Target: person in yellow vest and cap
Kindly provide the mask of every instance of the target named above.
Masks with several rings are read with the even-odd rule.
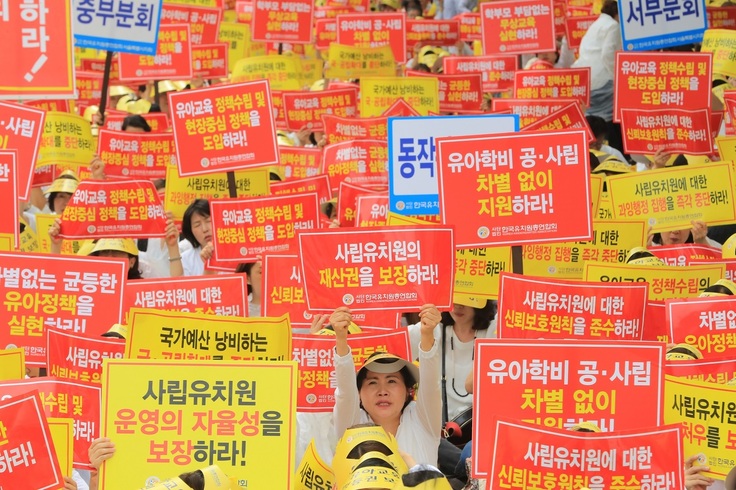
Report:
[[[48,188],[45,193],[50,211],[53,213],[61,215],[78,186],[80,181],[76,174],[72,170],[67,170],[57,177]]]

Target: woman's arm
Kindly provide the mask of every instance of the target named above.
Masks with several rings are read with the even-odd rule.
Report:
[[[440,350],[434,338],[434,330],[441,320],[441,314],[434,305],[428,304],[420,309],[421,336],[419,356],[420,381],[417,396],[417,412],[421,423],[427,431],[438,438],[438,443],[441,434],[442,418],[442,400],[440,382]]]
[[[181,254],[178,245],[179,234],[173,219],[173,213],[169,211],[166,214],[166,218],[165,239],[169,254],[169,261],[170,277],[176,277],[183,276],[184,272],[181,258]]]
[[[332,314],[329,321],[335,332],[336,341],[335,352],[335,366],[337,387],[335,391],[335,404],[333,410],[333,422],[338,440],[346,430],[360,421],[360,400],[356,382],[355,366],[351,350],[347,342],[348,328],[352,320],[349,309],[345,307],[340,307]]]

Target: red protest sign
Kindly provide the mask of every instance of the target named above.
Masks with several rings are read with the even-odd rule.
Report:
[[[629,284],[625,283],[604,283],[535,278],[501,272],[497,321],[498,338],[570,338],[616,340],[641,340],[647,300],[648,285],[644,283]]]
[[[709,113],[709,109],[691,110],[667,109],[661,110],[627,109],[620,109],[622,132],[625,152],[635,154],[650,154],[661,149],[670,153],[685,153],[695,155],[707,155],[713,152]]]
[[[4,219],[0,225],[0,235],[10,236],[13,237],[13,247],[17,249],[20,245],[18,218],[19,214],[18,205],[19,198],[18,195],[17,152],[14,150],[0,150],[0,207],[8,212],[12,213],[9,218]]]
[[[501,54],[510,53],[517,54],[547,52],[556,52],[555,33],[555,20],[552,0],[501,0],[480,5],[483,50],[483,54]]]
[[[420,116],[420,113],[418,112],[408,103],[401,97],[397,98],[388,108],[384,110],[381,116],[388,117],[401,117]]]
[[[447,56],[443,57],[443,71],[446,75],[469,73],[480,73],[482,77],[482,92],[500,92],[513,89],[514,79],[514,74],[517,68],[518,61],[517,56],[511,55],[485,55],[481,56]]]
[[[237,263],[251,261],[266,253],[294,253],[297,249],[297,231],[319,228],[319,207],[317,193],[307,193],[275,196],[238,199],[214,200],[210,201],[214,242],[214,253],[213,257],[216,261]]]
[[[214,43],[210,44],[192,45],[192,63],[194,76],[198,76],[207,79],[220,78],[224,78],[228,76],[228,53],[229,47],[228,43]]]
[[[407,76],[433,77],[438,79],[439,97],[439,107],[441,111],[452,112],[475,112],[480,111],[483,98],[482,79],[482,75],[478,73],[458,74],[453,75],[447,74],[428,74],[424,72],[409,70]]]
[[[334,367],[335,337],[330,335],[293,335],[292,347],[293,359],[299,366],[299,382],[297,392],[297,411],[310,413],[327,412],[332,412],[335,402],[336,377]],[[377,352],[388,352],[406,359],[411,359],[411,351],[409,345],[408,330],[401,330],[387,333],[371,334],[352,334],[349,339],[352,355],[357,366],[361,366],[370,355]]]
[[[580,100],[586,107],[590,105],[590,68],[572,68],[570,69],[526,70],[516,71],[515,76],[513,97],[518,98],[536,99],[555,98],[572,98]]]
[[[365,139],[374,139],[387,140],[387,117],[383,116],[368,118],[344,118],[326,114],[322,116],[325,135],[329,144],[352,140]]]
[[[0,448],[0,477],[5,487],[12,488],[33,488],[41,490],[52,490],[64,487],[64,481],[42,405],[38,393],[34,391],[13,396],[4,394],[1,387],[0,392],[4,395],[0,404]]]
[[[314,2],[310,0],[255,0],[252,14],[251,29],[252,33],[251,37],[253,41],[272,42],[311,43],[312,37]]]
[[[125,339],[107,338],[92,338],[82,335],[76,335],[52,329],[47,332],[47,360],[46,364],[48,375],[69,380],[101,384],[102,363],[104,359],[123,359],[125,348]],[[132,281],[129,286],[136,282]]]
[[[407,50],[405,21],[406,23],[406,16],[404,12],[384,12],[380,13],[373,12],[362,14],[345,14],[337,16],[338,27],[337,32],[337,44],[358,47],[373,47],[385,45],[390,45],[393,53],[394,58],[397,63],[406,63]]]
[[[28,106],[0,101],[0,149],[13,149],[17,151],[17,170],[18,199],[28,200],[37,155],[45,118],[45,112]]]
[[[582,131],[563,132],[515,133],[484,136],[436,138],[440,214],[445,223],[456,223],[456,241],[459,248],[482,247],[492,245],[590,240],[593,234],[589,175],[587,134]]]
[[[305,193],[317,193],[319,205],[331,199],[332,195],[329,183],[329,179],[327,175],[321,174],[316,176],[289,180],[282,182],[276,182],[270,183],[270,187],[271,195],[281,195]]]
[[[76,81],[76,87],[78,94],[75,104],[95,105],[98,104],[101,98],[101,91],[103,75],[102,73],[89,71],[76,71],[75,75]]]
[[[481,13],[464,13],[456,16],[460,23],[460,39],[466,42],[470,42],[482,39]]]
[[[668,338],[665,319],[665,305],[664,301],[653,301],[651,300],[647,302],[644,329],[642,340],[659,341],[667,342]]]
[[[388,176],[386,165],[388,158],[387,141],[365,139],[340,142],[328,145],[324,147],[322,172],[328,175],[333,193],[337,191],[341,182],[346,181],[359,185],[388,186]]]
[[[621,109],[664,109],[695,110],[711,107],[711,93],[702,87],[709,87],[712,76],[712,57],[710,53],[665,53],[623,52],[616,52],[616,63],[614,73],[614,122],[621,122]]]
[[[267,317],[279,317],[285,314],[289,315],[291,327],[311,327],[312,314],[307,311],[298,255],[267,255],[263,257],[263,305],[262,316]]]
[[[734,9],[727,7],[715,7],[707,6],[706,8],[707,24],[709,29],[729,29],[731,30],[736,29],[736,12]]]
[[[74,83],[74,50],[72,40],[71,3],[65,0],[46,0],[39,5],[23,2],[2,2],[0,16],[3,26],[0,32],[0,43],[3,47],[0,57],[0,66],[4,67],[3,79],[0,85],[0,99],[71,98],[76,97]]]
[[[338,220],[341,227],[355,227],[355,223],[357,203],[357,198],[362,195],[380,194],[384,196],[385,192],[372,190],[372,189],[352,184],[346,181],[340,182],[338,197]]]
[[[579,103],[578,99],[520,99],[512,98],[508,99],[502,98],[495,98],[491,100],[493,112],[497,113],[507,111],[513,114],[520,116],[520,128],[523,128],[539,120],[549,116],[565,107],[571,103]]]
[[[322,150],[318,148],[279,146],[279,152],[280,168],[283,168],[285,179],[286,181],[316,176],[321,172],[322,164]]]
[[[688,265],[696,265],[719,264],[724,264],[726,267],[725,279],[732,281],[736,281],[736,258],[727,258],[729,259],[709,260],[695,260],[691,259]]]
[[[337,20],[333,17],[328,19],[319,19],[315,21],[315,49],[325,50],[329,49],[330,44],[337,43]]]
[[[267,80],[238,83],[169,94],[169,98],[173,119],[172,124],[177,151],[178,172],[181,177],[264,166],[278,163],[277,144],[268,81]]]
[[[389,206],[389,197],[386,195],[358,195],[356,201],[355,226],[360,227],[369,227],[386,226]]]
[[[352,7],[348,6],[341,6],[335,5],[333,6],[319,6],[315,8],[314,18],[317,23],[320,20],[328,19],[333,20],[339,15],[352,13],[357,12],[364,12],[367,10],[356,9]]]
[[[660,426],[662,421],[663,373],[665,346],[661,343],[619,340],[614,342],[576,340],[541,341],[523,340],[478,339],[475,344],[473,412],[485,414],[473,423],[473,477],[491,477],[492,445],[483,442],[496,439],[494,416],[518,420],[546,427],[567,428],[584,421],[594,422],[605,432]]]
[[[370,4],[369,0],[327,0],[325,6],[328,7],[332,7],[349,8],[357,12],[368,12],[370,9]]]
[[[566,12],[567,6],[565,0],[554,0],[553,4],[553,8],[555,23],[555,34],[558,38],[566,34],[565,30]]]
[[[252,14],[254,7],[253,0],[236,0],[235,4],[235,8],[237,16],[237,22],[240,23],[249,24],[252,19]]]
[[[724,385],[736,376],[736,362],[731,358],[727,358],[714,360],[710,359],[702,359],[666,361],[665,366],[665,374],[667,375]]]
[[[192,5],[179,5],[166,3],[161,6],[160,26],[175,24],[187,24],[190,26],[191,42],[194,45],[209,44],[218,42],[219,27],[222,15],[222,8],[207,7]]]
[[[84,71],[97,72],[102,74],[105,70],[105,59],[81,59],[81,69]],[[119,82],[119,70],[118,61],[116,57],[112,62],[110,72],[110,83]]]
[[[32,390],[38,390],[41,403],[46,417],[61,418],[72,418],[74,422],[74,445],[73,464],[74,468],[89,470],[94,469],[89,462],[88,450],[92,441],[99,437],[101,387],[98,385],[76,381],[61,380],[51,377],[45,377],[14,381],[6,381],[0,382],[0,397],[8,395],[13,396],[23,395]],[[16,488],[28,488],[22,485]]]
[[[703,245],[687,244],[679,244],[677,245],[670,245],[651,247],[651,253],[670,266],[684,266],[691,265],[693,261],[721,260],[722,250],[718,248]]]
[[[306,126],[313,131],[323,131],[322,116],[326,114],[340,117],[353,118],[357,116],[357,101],[358,91],[357,87],[355,88],[331,89],[320,91],[284,92],[282,96],[286,128],[295,132]]]
[[[309,311],[332,311],[338,306],[344,305],[356,310],[399,310],[403,311],[429,303],[435,304],[439,308],[447,308],[452,302],[452,287],[454,283],[454,266],[455,250],[452,229],[444,226],[428,228],[400,226],[350,230],[331,229],[318,232],[305,230],[298,235],[302,274]]]
[[[60,236],[66,239],[109,238],[146,238],[163,237],[165,233],[165,219],[162,201],[152,182],[143,180],[103,181],[86,180],[81,182],[63,212]]]
[[[162,24],[159,29],[158,42],[155,56],[148,56],[126,53],[119,53],[118,58],[120,73],[120,80],[127,81],[132,81],[156,79],[181,80],[189,80],[193,77],[192,62],[192,42],[189,24],[172,24],[166,25]]]
[[[736,299],[729,297],[712,297],[677,299],[665,300],[665,313],[670,342],[691,344],[698,348],[706,358],[712,358],[714,354],[722,354],[727,351],[732,358],[736,348]]]
[[[152,133],[164,132],[169,128],[168,117],[165,113],[146,113],[144,118],[151,128]],[[106,111],[105,124],[104,129],[115,131],[122,131],[122,124],[124,120],[129,114],[125,113],[111,113],[111,111]]]
[[[64,112],[71,112],[69,101],[65,100],[39,99],[41,100],[24,101],[23,104],[29,106],[46,111],[47,112],[51,111]],[[75,107],[78,107],[78,101],[75,101]]]
[[[407,48],[411,51],[418,42],[420,45],[445,46],[455,46],[460,39],[460,19],[440,20],[416,18],[418,19],[406,19],[406,32]]]
[[[176,158],[173,135],[169,133],[145,133],[117,132],[101,129],[98,136],[98,154],[105,163],[105,172],[107,176],[114,176],[130,178],[165,178],[167,166],[176,164]]]
[[[681,429],[679,424],[634,431],[617,432],[609,434],[584,433],[540,428],[512,421],[496,420],[494,444],[489,444],[492,454],[488,484],[490,488],[512,488],[520,481],[526,482],[525,487],[546,485],[550,488],[580,488],[588,486],[592,488],[617,488],[621,485],[630,485],[639,488],[667,488],[678,489],[684,487],[682,461],[688,456],[682,454]]]
[[[99,258],[20,253],[0,252],[0,297],[4,298],[5,307],[0,313],[0,324],[8,326],[0,330],[0,345],[24,347],[26,362],[31,365],[45,365],[45,348],[44,329],[51,328],[84,333],[91,336],[99,335],[107,331],[111,325],[121,321],[123,283],[128,267],[127,262],[108,258]]]
[[[593,141],[595,138],[588,124],[584,114],[578,102],[573,102],[546,117],[540,119],[528,125],[523,127],[522,131],[536,131],[559,130],[577,129],[587,131],[588,141]]]
[[[574,16],[565,19],[564,29],[570,50],[579,48],[583,37],[592,23],[597,20],[599,16],[597,15],[587,15],[585,16]]]

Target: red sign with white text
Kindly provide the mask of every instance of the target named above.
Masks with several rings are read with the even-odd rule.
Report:
[[[515,72],[514,90],[513,97],[518,98],[537,99],[558,98],[571,98],[580,100],[586,107],[590,105],[590,68],[572,68],[568,69],[524,70]]]
[[[254,0],[251,27],[253,41],[269,42],[312,43],[312,33],[314,2],[310,0]]]
[[[459,248],[480,247],[495,245],[591,240],[593,236],[591,209],[587,134],[583,131],[564,132],[510,133],[500,135],[436,138],[440,214],[444,223],[456,223],[456,241]]]
[[[0,30],[0,64],[4,69],[0,90],[0,99],[72,98],[76,97],[74,82],[74,49],[72,39],[72,4],[67,0],[46,0],[38,3],[26,1],[20,2],[0,1],[0,19],[2,26]]]
[[[228,76],[228,53],[229,47],[228,43],[214,43],[210,44],[192,45],[192,58],[193,74],[206,79],[219,78],[224,78]]]
[[[113,323],[120,323],[122,316],[122,303],[123,283],[128,267],[127,262],[108,258],[95,258],[38,254],[0,252],[0,295],[4,302],[4,308],[0,312],[0,325],[7,326],[0,330],[0,344],[3,348],[24,347],[27,365],[45,366],[45,329],[52,328],[94,336],[100,335],[108,330]]]
[[[20,243],[18,220],[19,213],[18,206],[18,200],[17,152],[14,150],[0,150],[0,206],[7,213],[12,213],[10,216],[2,220],[0,224],[0,235],[10,236],[13,237],[13,247],[18,248]]]
[[[388,158],[386,141],[366,139],[340,142],[324,146],[323,161],[323,172],[330,177],[330,184],[334,194],[339,188],[340,182],[346,181],[359,185],[388,186],[388,176],[386,165]]]
[[[319,19],[315,21],[315,49],[325,50],[329,49],[330,44],[337,42],[337,20],[334,18],[327,18],[323,19]]]
[[[362,14],[346,14],[338,16],[337,40],[338,44],[359,47],[375,47],[390,44],[396,63],[403,63],[407,61],[406,56],[407,52],[406,31],[405,25],[406,19],[405,13],[401,12],[389,13],[380,13],[373,12]]]
[[[722,264],[726,265],[725,279],[736,282],[736,258],[730,258],[726,259],[722,258],[717,260],[698,260],[690,259],[689,265],[697,265],[718,264]]]
[[[561,130],[583,130],[587,132],[589,142],[595,139],[593,134],[582,110],[578,102],[573,102],[548,116],[528,125],[523,127],[522,131],[538,131]]]
[[[350,183],[351,182],[343,181],[340,184],[338,194],[338,220],[341,227],[356,227],[355,223],[357,208],[357,200],[359,196],[376,195],[385,195],[385,191],[378,191]]]
[[[222,8],[194,6],[196,5],[180,5],[165,3],[161,7],[160,25],[163,26],[173,24],[188,24],[190,28],[191,42],[194,45],[209,44],[218,42],[219,27],[222,15]]]
[[[151,128],[151,133],[159,133],[167,130],[169,126],[168,117],[165,113],[148,113],[142,116],[144,118]],[[122,125],[125,118],[130,115],[126,113],[110,113],[110,111],[106,111],[105,124],[104,128],[113,131],[122,131]]]
[[[676,109],[650,110],[638,109],[621,109],[621,126],[625,153],[640,154],[651,154],[661,149],[669,153],[685,153],[695,155],[710,155],[713,150],[709,113],[709,109],[692,110],[688,111]]]
[[[162,24],[159,29],[157,49],[155,56],[149,56],[126,53],[119,53],[120,79],[124,81],[146,81],[152,79],[183,80],[189,80],[193,77],[192,60],[192,42],[190,32],[190,26],[186,24]]]
[[[368,118],[345,118],[324,114],[322,118],[325,135],[329,144],[353,140],[370,139],[387,140],[387,117],[383,116]]]
[[[729,29],[733,30],[736,29],[736,10],[730,7],[715,7],[707,6],[706,8],[707,24],[709,29]]]
[[[310,327],[313,315],[307,311],[301,272],[299,266],[300,262],[298,255],[284,255],[264,255],[263,260],[263,305],[262,316],[267,317],[279,317],[285,314],[289,315],[291,327]]]
[[[589,340],[641,340],[647,300],[648,285],[644,283],[604,283],[535,278],[501,272],[497,321],[498,338],[577,338]]]
[[[717,260],[720,261],[722,254],[722,250],[711,246],[690,244],[680,244],[676,245],[670,245],[650,247],[651,253],[670,266],[684,266],[691,265],[693,261]]]
[[[214,260],[222,262],[244,262],[258,260],[259,256],[268,253],[294,253],[297,249],[297,232],[304,230],[312,230],[319,227],[319,207],[317,193],[306,193],[275,196],[238,199],[214,200],[210,201],[214,242]]]
[[[494,416],[512,419],[546,427],[565,429],[584,421],[594,422],[605,432],[654,427],[662,424],[663,373],[665,347],[663,343],[618,340],[613,342],[577,340],[518,340],[478,339],[475,344],[473,374],[473,412],[485,414],[473,422],[473,461],[472,473],[474,477],[491,477],[493,445],[486,442],[496,440]]]
[[[665,313],[670,342],[690,344],[698,348],[706,359],[710,359],[717,355],[727,355],[732,358],[736,352],[736,300],[731,296],[724,297],[708,297],[665,300]]]
[[[7,102],[0,101],[0,149],[13,149],[17,151],[17,170],[18,200],[28,200],[41,136],[44,126],[45,112],[28,106]]]
[[[555,36],[555,24],[553,4],[553,0],[501,0],[480,4],[482,31],[483,53],[488,55],[495,54],[520,54],[529,53],[552,52],[556,51]]]
[[[117,132],[101,129],[98,136],[98,154],[105,163],[105,175],[110,176],[116,176],[128,178],[165,178],[167,166],[176,164],[176,159],[173,136],[169,133],[145,133]]]
[[[47,332],[47,371],[49,376],[75,381],[91,382],[101,384],[102,363],[104,359],[123,359],[125,349],[125,340],[116,338],[91,338],[84,335],[77,335],[52,329]],[[128,286],[136,282],[132,281]]]
[[[105,181],[86,180],[81,182],[69,201],[61,217],[62,222],[59,236],[69,239],[108,238],[146,238],[163,237],[165,233],[165,218],[161,198],[152,182],[143,180]]]
[[[418,42],[420,45],[445,46],[455,46],[460,39],[460,23],[459,19],[444,20],[438,20],[417,18],[417,19],[406,19],[406,32],[407,48],[411,51]]]
[[[482,90],[484,93],[491,92],[501,92],[513,89],[514,79],[514,73],[516,72],[518,61],[516,55],[484,55],[480,56],[447,56],[443,57],[443,71],[446,75],[469,73],[480,73],[482,77]]]
[[[330,89],[321,91],[314,91],[284,92],[282,96],[286,128],[296,132],[305,126],[313,131],[323,131],[322,115],[331,115],[339,117],[353,118],[357,117],[357,100],[358,92],[357,88]]]
[[[76,71],[75,75],[76,81],[76,88],[79,94],[74,104],[95,105],[99,104],[101,97],[101,93],[103,74],[98,72],[86,71]]]
[[[458,15],[457,18],[460,23],[460,38],[462,41],[469,42],[482,39],[481,13],[471,13],[469,12]]]
[[[177,151],[178,174],[182,177],[265,166],[278,163],[276,136],[268,80],[231,84],[168,94],[173,119],[172,124]]]
[[[72,418],[74,422],[74,445],[73,464],[74,468],[89,470],[95,469],[89,463],[88,449],[92,441],[99,437],[101,387],[95,384],[57,379],[52,377],[44,377],[13,381],[0,381],[0,397],[21,395],[33,390],[38,390],[40,398],[46,417],[61,418]],[[13,488],[28,488],[27,484]]]
[[[476,112],[480,111],[483,98],[482,75],[478,73],[457,74],[453,75],[447,74],[428,74],[424,72],[410,70],[406,72],[406,76],[433,77],[438,79],[439,107],[440,111],[453,112]]]
[[[318,201],[320,205],[325,202],[331,199],[332,194],[329,185],[329,179],[327,175],[321,174],[315,176],[270,183],[270,187],[271,195],[281,195],[305,193],[316,193],[318,197]]]
[[[565,33],[568,43],[568,47],[571,49],[575,49],[579,48],[581,41],[591,24],[597,20],[599,16],[597,15],[593,15],[589,16],[573,16],[565,19]]]
[[[279,146],[279,156],[280,162],[279,166],[284,170],[284,176],[286,181],[316,176],[321,173],[322,163],[322,150],[318,148]]]
[[[304,282],[309,311],[332,311],[339,306],[348,306],[353,310],[395,310],[406,311],[430,303],[441,309],[451,307],[454,278],[455,247],[452,228],[439,225],[430,229],[421,227],[415,228],[404,226],[348,230],[330,229],[319,231],[305,231],[298,234],[302,276]]]
[[[492,454],[488,484],[490,488],[513,488],[518,481],[543,483],[549,488],[620,488],[624,486],[634,486],[638,488],[658,488],[677,489],[684,488],[682,462],[689,455],[683,455],[680,424],[607,434],[585,433],[540,428],[510,420],[495,420],[495,444],[489,444]]]
[[[335,337],[331,335],[294,335],[292,342],[292,359],[299,364],[299,382],[297,392],[297,411],[311,413],[331,413],[335,403],[336,376],[334,370]],[[351,334],[349,340],[354,362],[357,368],[372,354],[378,352],[388,352],[404,359],[411,359],[411,352],[409,344],[408,330],[402,330],[376,334]]]
[[[0,466],[0,477],[5,488],[32,488],[42,490],[51,490],[64,487],[64,480],[55,451],[50,431],[38,392],[27,390],[31,392],[15,395],[5,394],[0,386],[0,446],[2,450],[2,458]]]
[[[356,207],[355,226],[360,227],[367,227],[386,226],[389,203],[389,199],[387,195],[359,195],[356,200]]]
[[[508,111],[512,114],[520,115],[520,128],[523,128],[539,120],[547,117],[562,109],[571,103],[579,103],[578,99],[539,99],[495,98],[491,100],[494,113]]]
[[[709,90],[702,90],[710,86],[712,75],[712,55],[708,53],[692,53],[680,52],[676,53],[628,52],[618,51],[616,55],[616,63],[614,73],[614,122],[621,122],[621,109],[668,109],[691,110],[710,108],[712,95]]]

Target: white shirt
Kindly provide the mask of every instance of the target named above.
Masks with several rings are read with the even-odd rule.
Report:
[[[591,67],[591,77],[590,90],[594,90],[602,87],[614,79],[615,52],[622,49],[622,42],[619,23],[608,14],[601,14],[595,22],[590,26],[582,39],[579,49],[579,58],[572,64],[572,68]]]
[[[196,247],[180,252],[184,276],[196,276],[204,274],[204,263],[200,256],[201,247]]]

